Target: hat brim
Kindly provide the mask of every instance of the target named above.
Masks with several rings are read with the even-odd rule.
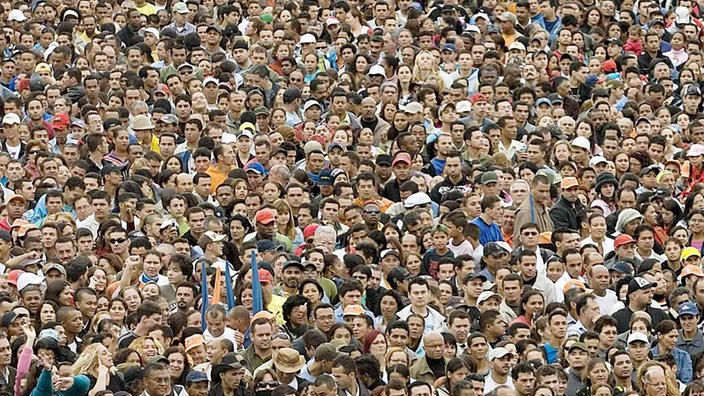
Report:
[[[305,364],[305,359],[304,357],[299,355],[299,361],[296,365],[292,365],[284,364],[280,362],[274,362],[276,369],[284,373],[290,374],[295,373],[296,373],[302,369]]]

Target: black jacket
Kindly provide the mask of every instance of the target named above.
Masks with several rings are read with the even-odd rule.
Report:
[[[573,204],[568,201],[562,196],[561,196],[549,213],[550,217],[554,224],[554,229],[563,228],[568,228],[574,230],[580,230],[580,225],[578,221],[577,214],[581,211],[586,210],[586,207],[579,201],[577,201]]]

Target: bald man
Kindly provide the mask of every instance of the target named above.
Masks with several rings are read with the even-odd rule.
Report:
[[[426,334],[423,338],[423,343],[425,350],[425,356],[419,359],[411,366],[410,371],[411,377],[420,380],[430,383],[434,383],[435,379],[442,376],[445,370],[445,362],[443,356],[444,344],[444,340],[440,332],[433,331]]]
[[[599,306],[600,311],[602,315],[609,315],[614,305],[618,302],[618,298],[615,292],[609,288],[611,282],[609,270],[603,264],[598,264],[591,267],[588,274],[588,279],[590,286],[593,290],[593,293]],[[597,253],[590,253],[590,255],[600,255]]]

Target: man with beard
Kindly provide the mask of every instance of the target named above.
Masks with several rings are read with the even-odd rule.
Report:
[[[390,128],[390,124],[377,116],[376,114],[377,106],[375,100],[369,96],[361,100],[361,106],[360,123],[363,128],[369,128],[374,134],[374,144],[378,144],[382,136],[388,132]]]
[[[299,286],[302,280],[302,275],[305,268],[301,262],[295,260],[291,260],[284,263],[280,277],[282,281],[274,290],[274,294],[276,294],[286,298],[293,294],[297,294]]]
[[[515,356],[510,351],[503,347],[499,347],[492,350],[487,356],[491,369],[490,373],[486,378],[484,390],[485,394],[490,392],[500,386],[508,386],[512,388],[514,387],[512,379],[509,375],[511,366],[511,361]]]
[[[436,185],[430,193],[430,196],[433,201],[439,204],[441,203],[443,195],[453,190],[461,191],[463,195],[471,191],[471,184],[469,180],[462,171],[463,162],[458,151],[452,151],[447,156],[445,166],[445,176],[444,180]]]
[[[197,291],[196,287],[191,283],[187,282],[183,282],[177,285],[176,292],[176,311],[184,314],[194,307],[193,306],[194,301]]]

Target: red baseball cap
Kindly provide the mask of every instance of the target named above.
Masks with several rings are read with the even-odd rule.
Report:
[[[259,269],[258,271],[259,279],[261,283],[269,283],[273,281],[273,278],[270,272],[265,269]]]
[[[627,234],[620,234],[614,241],[614,248],[617,248],[624,245],[632,243],[636,243],[637,241]]]
[[[255,221],[261,223],[266,224],[270,224],[270,223],[275,221],[276,220],[276,216],[274,212],[270,209],[265,208],[265,209],[260,210],[256,213],[255,217]]]
[[[304,239],[307,239],[313,236],[320,225],[318,224],[309,224],[309,225],[305,227],[303,233]]]
[[[20,275],[24,273],[24,271],[17,269],[9,272],[7,278],[8,283],[13,284],[11,285],[17,286],[17,282]]]
[[[402,162],[411,165],[412,163],[410,156],[408,153],[402,152],[404,153],[398,153],[394,159],[391,166],[395,166],[397,163]]]
[[[476,104],[478,102],[488,102],[487,97],[483,94],[479,93],[475,93],[475,94],[471,96],[470,100],[472,104]]]
[[[56,114],[53,120],[53,128],[62,130],[66,128],[70,125],[70,119],[67,113],[60,113],[60,114]]]

